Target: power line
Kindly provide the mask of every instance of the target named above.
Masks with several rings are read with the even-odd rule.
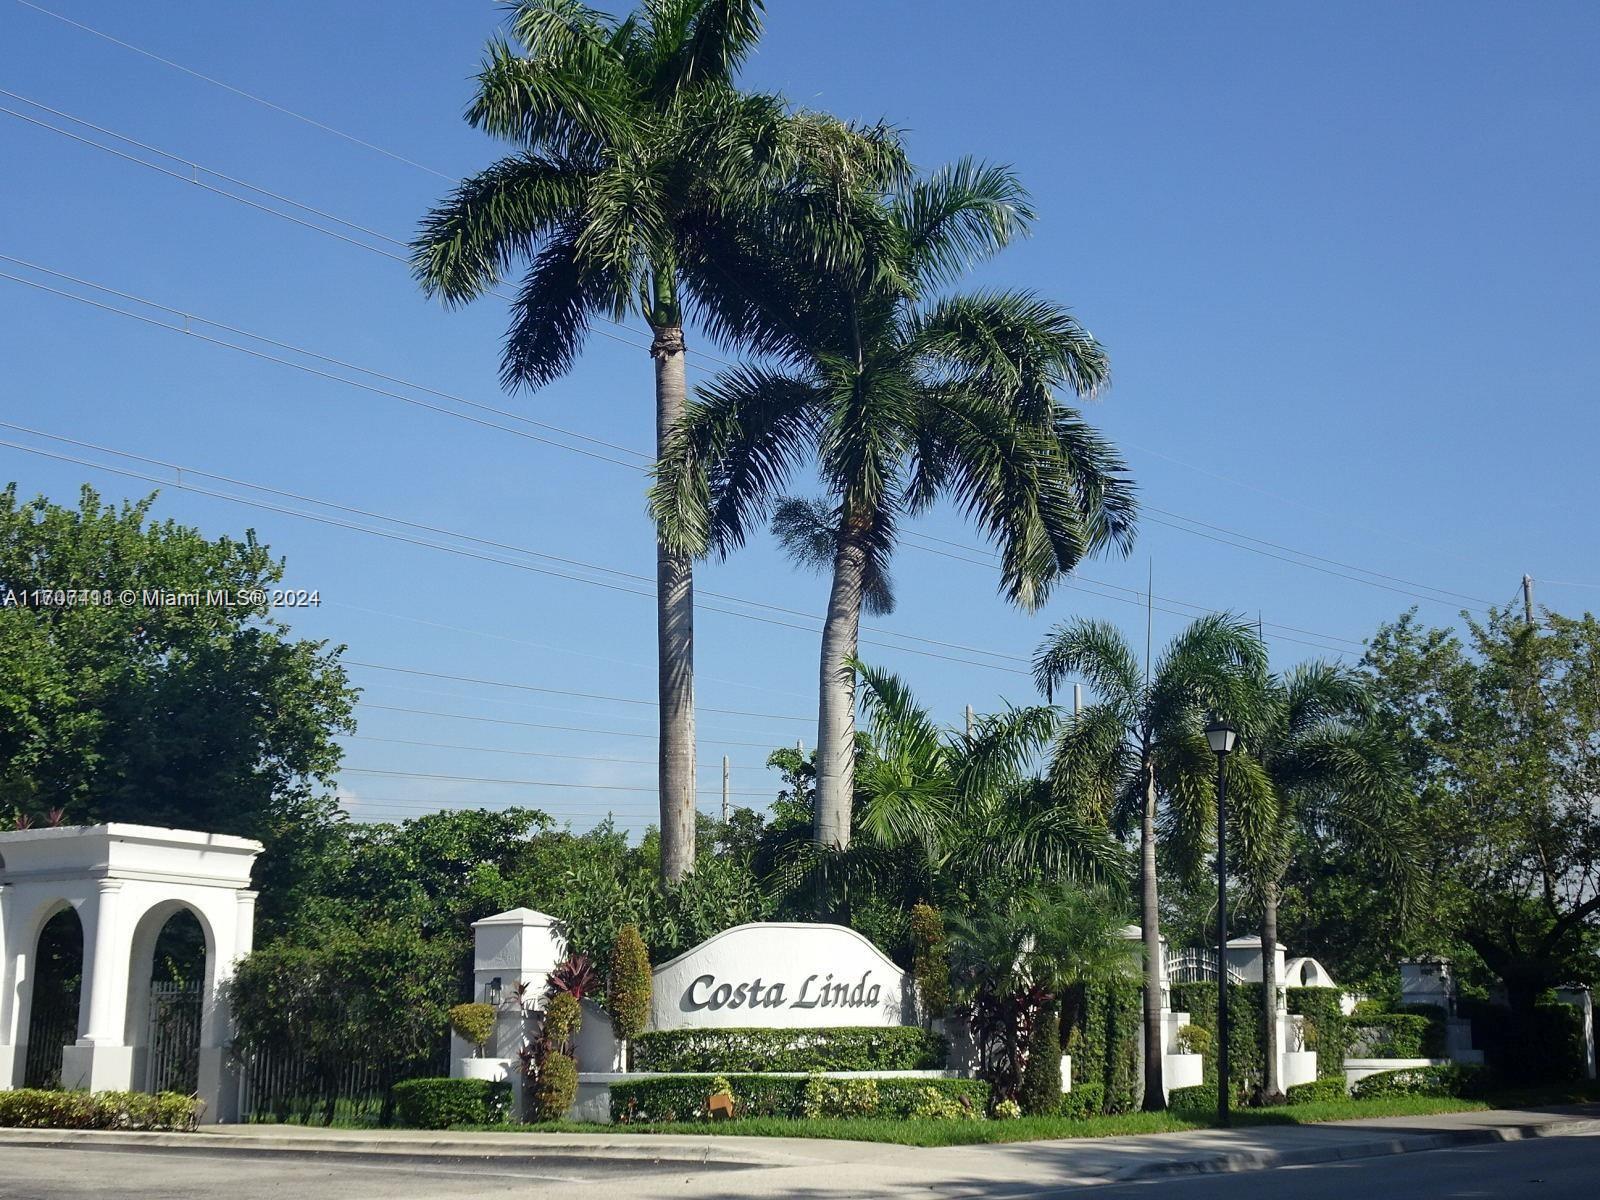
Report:
[[[0,427],[19,430],[29,434],[169,469],[180,477],[175,481],[0,439],[0,445],[43,456],[240,504],[405,543],[653,600],[653,582],[648,577],[440,528],[330,502],[42,431],[0,420]],[[623,583],[592,579],[551,568],[516,561],[309,512],[255,500],[182,482],[185,473],[382,521],[560,563],[622,579]],[[909,646],[866,639],[862,641],[884,648],[1007,673],[1026,675],[1025,671]],[[1027,661],[1018,656],[948,643],[936,639],[863,625],[868,632],[901,640],[974,652],[997,658]],[[818,628],[704,603],[697,598],[695,608],[815,634]],[[701,589],[701,595],[820,623],[820,618],[784,607]]]
[[[658,707],[658,701],[565,690],[514,682],[468,677],[413,668],[373,663],[351,659],[342,659],[344,665],[492,687],[647,707]],[[813,722],[816,717],[765,713],[742,710],[697,706],[698,711],[718,714],[791,721]]]
[[[178,154],[151,145],[9,90],[0,89],[0,93],[63,119],[104,134],[191,168],[188,176],[1,105],[0,111],[35,127],[108,154],[311,231],[320,233],[411,268],[410,258],[367,243],[205,182],[199,177],[203,174],[221,179],[323,219],[403,248],[409,248],[406,242],[343,217],[215,169]],[[589,326],[592,333],[638,350],[650,351],[649,343],[639,342],[609,330]],[[704,358],[730,367],[737,364],[705,350],[685,348],[686,356]],[[511,302],[516,298],[492,286],[487,293]],[[624,322],[606,316],[606,321],[619,328],[627,328]]]
[[[453,179],[450,175],[270,100],[121,39],[28,0],[16,0],[19,4],[56,20],[269,109],[393,160],[447,180]]]
[[[187,165],[195,172],[202,172],[270,197],[326,219],[405,248],[409,245],[403,241],[280,194],[211,168],[180,155],[147,144],[94,123],[8,90],[0,89],[0,93],[69,121],[79,124],[167,158]],[[451,179],[449,175],[372,145],[359,138],[262,99],[224,82],[202,74],[85,25],[50,11],[28,0],[17,0],[26,6],[126,48],[203,80],[311,124],[345,139],[418,167],[442,178]],[[1279,498],[1314,511],[1320,511],[1293,498],[1272,492],[1252,483],[1247,483],[1215,472],[1171,455],[1133,443],[1126,443],[1131,447],[1217,479]],[[12,110],[0,108],[0,110],[42,128],[79,141],[96,148],[158,171],[163,169],[106,146],[78,136]],[[1167,515],[1194,522],[1224,532],[1233,533],[1237,536],[1314,558],[1318,556],[1247,535],[1218,526],[1214,526],[1183,515],[1169,512]],[[297,220],[287,214],[278,213],[259,205],[254,205],[249,200],[216,188],[207,188],[216,194],[256,207],[273,215],[277,215],[292,221]],[[1470,600],[1475,603],[1485,607],[1489,602],[1425,584],[1411,582],[1410,586],[1436,591]],[[1349,564],[1338,564],[1335,560],[1321,559],[1322,561],[1345,566],[1350,569],[1401,582],[1407,582],[1369,569]],[[409,260],[346,238],[341,239],[350,243],[409,265]],[[728,366],[737,365],[727,360],[700,350],[691,350],[686,352],[704,357]],[[336,237],[342,237],[334,231],[324,230],[305,222],[295,221],[319,232],[323,232]],[[188,179],[174,172],[162,171],[182,181],[198,183],[198,179]],[[1430,544],[1418,542],[1413,539],[1400,539],[1414,544],[1425,545],[1431,549],[1438,549]],[[638,343],[624,342],[637,348],[645,348]],[[596,330],[604,335],[604,330]],[[1166,510],[1154,509],[1159,512]]]
[[[654,740],[659,736],[655,732],[633,731],[530,722],[471,714],[379,704],[361,699],[356,706],[375,710],[541,730]],[[696,736],[699,744],[770,750],[775,748],[770,742],[750,742],[708,738]]]
[[[1104,599],[1120,602],[1140,608],[1152,608],[1165,614],[1192,620],[1198,614],[1153,604],[1155,598],[1135,589],[1088,579],[1083,576],[1075,574],[1062,580],[1062,586]],[[1275,633],[1275,640],[1302,645],[1336,655],[1353,656],[1353,652],[1323,643]],[[911,548],[979,566],[989,566],[986,562],[934,547],[919,545],[913,542]],[[1219,611],[1187,601],[1173,599],[1172,603],[1182,604],[1201,613],[1215,613]],[[1095,590],[1091,583],[1128,592],[1129,597]]]
[[[986,567],[999,558],[983,548],[907,530],[902,536],[937,542],[984,556],[982,560],[970,558],[910,542],[911,548]],[[1122,599],[1117,596],[1105,596],[1082,585],[1089,584],[1126,593],[1136,598],[1127,602],[1143,607],[1146,603],[1146,594],[1143,590],[1098,579],[1076,571],[1062,581],[1064,586],[1075,588],[1106,599]],[[1360,640],[1273,622],[1262,622],[1268,627],[1323,640],[1343,642],[1359,648],[1365,645]],[[1155,594],[1152,598],[1196,610],[1202,614],[1217,614],[1223,611],[1196,602]],[[1330,649],[1315,642],[1300,642],[1305,645]],[[1282,638],[1293,642],[1298,639]]]
[[[657,766],[657,759],[623,758],[600,755],[580,755],[497,747],[476,746],[453,743],[443,743],[421,740],[385,737],[365,734],[347,734],[339,736],[349,739],[425,748],[484,753],[504,754],[521,757],[546,758],[586,762],[605,765],[612,764],[620,765]],[[744,764],[730,764],[730,769],[745,770],[769,770],[764,765]],[[696,766],[701,770],[721,770],[721,763],[701,763]]]
[[[359,774],[403,778],[412,778],[497,785],[579,789],[644,794],[656,794],[657,788],[620,785],[540,780],[465,776],[439,773],[414,772],[385,769],[340,766],[340,774]],[[766,798],[770,793],[757,790],[735,791],[729,794]],[[697,795],[721,795],[721,789],[697,789]]]
[[[640,452],[527,417],[517,413],[438,390],[217,321],[0,252],[1,260],[184,319],[182,327],[1,271],[0,277],[79,303],[293,369],[454,418],[583,455],[644,474],[648,467],[552,440],[384,388],[355,380],[193,330],[193,323],[219,329],[314,360],[447,399],[460,404],[564,436],[601,445],[643,458]]]

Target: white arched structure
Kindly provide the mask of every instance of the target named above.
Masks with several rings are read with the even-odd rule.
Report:
[[[100,1090],[140,1090],[144,1085],[150,978],[157,937],[168,919],[184,909],[196,916],[206,941],[197,1087],[209,1122],[236,1117],[237,1091],[225,1054],[231,1028],[221,990],[238,960],[252,948],[255,893],[248,888],[253,861],[263,848],[258,842],[238,837],[126,824],[0,832],[0,1087],[19,1086],[26,1056],[38,941],[46,921],[66,907],[75,908],[83,931],[83,971],[76,1042],[63,1051],[62,1085]]]

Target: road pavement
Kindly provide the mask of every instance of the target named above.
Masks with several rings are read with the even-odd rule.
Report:
[[[1297,1127],[1253,1127],[1149,1136],[924,1149],[850,1142],[640,1135],[430,1134],[413,1131],[365,1133],[257,1127],[188,1135],[92,1134],[0,1129],[0,1198],[7,1200],[201,1200],[416,1198],[446,1200],[495,1194],[532,1200],[568,1200],[575,1186],[590,1185],[630,1200],[745,1200],[762,1196],[830,1200],[867,1196],[911,1200],[1007,1200],[1083,1194],[1101,1200],[1170,1191],[1175,1199],[1360,1196],[1368,1189],[1419,1198],[1536,1195],[1556,1200],[1600,1195],[1600,1108],[1559,1112],[1485,1112]]]

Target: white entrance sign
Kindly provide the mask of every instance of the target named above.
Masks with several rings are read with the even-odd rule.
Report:
[[[728,929],[653,971],[652,1029],[755,1027],[796,1028],[835,1026],[893,1026],[914,1022],[909,985],[904,973],[866,938],[848,927],[806,923],[754,923]]]

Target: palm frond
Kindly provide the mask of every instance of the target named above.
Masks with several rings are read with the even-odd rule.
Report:
[[[631,109],[620,64],[607,64],[604,54],[597,50],[591,63],[579,63],[548,57],[523,57],[501,39],[490,42],[478,76],[478,89],[465,115],[470,124],[490,134],[570,160],[597,164],[608,147],[625,146],[643,134]]]
[[[1033,667],[1035,683],[1047,698],[1053,699],[1055,691],[1069,675],[1081,675],[1098,697],[1121,714],[1137,709],[1143,688],[1140,662],[1134,650],[1120,630],[1110,622],[1078,618],[1059,624],[1052,629],[1035,653]]]
[[[697,555],[712,550],[725,554],[743,543],[751,521],[763,516],[812,442],[819,394],[808,380],[751,367],[727,371],[699,390],[655,468],[655,482],[651,490],[651,513],[668,545]]]
[[[907,187],[892,201],[895,224],[904,232],[906,272],[918,291],[955,278],[977,262],[994,254],[1026,229],[1033,216],[1025,191],[1011,169],[964,158]]]
[[[818,573],[831,570],[834,565],[839,543],[838,533],[840,520],[837,508],[828,501],[820,498],[808,499],[789,497],[778,502],[774,509],[771,526],[774,537],[791,561],[805,569]],[[892,612],[895,604],[892,579],[887,572],[888,555],[879,549],[868,552],[862,583],[864,609],[871,615],[886,615]]]
[[[412,267],[426,294],[440,296],[449,304],[466,303],[494,287],[519,257],[532,257],[545,239],[570,222],[573,213],[585,205],[590,173],[567,161],[530,154],[504,158],[486,170],[465,180],[448,199],[428,214],[412,244]]]
[[[511,320],[502,355],[501,380],[509,390],[521,385],[539,387],[569,370],[581,349],[591,316],[609,305],[611,291],[604,280],[590,272],[580,258],[577,246],[578,231],[570,225],[560,228],[533,259],[511,308]]]

